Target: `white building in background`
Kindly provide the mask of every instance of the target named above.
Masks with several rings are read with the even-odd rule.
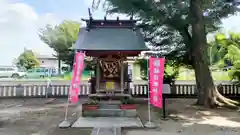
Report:
[[[35,53],[36,58],[40,61],[40,67],[45,67],[58,68],[58,59],[55,57],[51,55],[42,54],[38,53]],[[61,62],[61,67],[64,67],[62,66],[66,67],[67,65],[63,62]]]

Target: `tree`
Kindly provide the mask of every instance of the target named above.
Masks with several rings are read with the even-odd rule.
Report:
[[[20,55],[17,60],[17,66],[19,67],[23,67],[28,70],[29,69],[33,69],[31,68],[38,67],[40,65],[40,61],[37,59],[32,51],[33,50],[26,50],[21,54]]]
[[[170,60],[167,60],[165,64],[164,79],[164,83],[170,84],[174,84],[177,77],[178,77],[179,73],[179,65],[177,65],[174,61]],[[141,70],[141,77],[143,80],[147,80],[148,78],[148,61],[146,59],[142,58],[137,58],[135,62],[140,66]]]
[[[215,40],[216,38],[216,42],[219,46],[219,52],[223,51],[225,52],[224,55],[221,60],[220,63],[221,66],[228,66],[228,62],[227,64],[226,61],[230,61],[231,64],[232,62],[232,67],[229,72],[230,77],[234,80],[237,80],[239,84],[240,80],[240,34],[234,33],[229,33],[229,38],[228,38],[223,34],[219,33],[221,34],[217,34]]]
[[[67,64],[71,67],[72,67],[74,58],[74,50],[71,49],[76,40],[77,40],[78,34],[80,27],[80,23],[73,21],[65,21],[59,25],[54,26],[47,25],[45,28],[41,29],[40,28],[39,35],[40,39],[45,43],[57,53],[55,56],[57,57],[59,61],[58,67],[59,71],[61,68],[61,64],[60,66],[61,61],[65,62]]]
[[[160,48],[169,49],[169,52],[168,56],[174,54],[172,57],[178,58],[182,62],[193,67],[195,74],[198,93],[198,104],[208,107],[213,107],[220,105],[235,106],[237,102],[224,98],[217,90],[214,85],[212,76],[208,66],[208,61],[207,52],[208,46],[206,38],[207,33],[217,30],[221,22],[221,18],[227,17],[229,14],[233,14],[237,9],[236,5],[227,3],[223,0],[210,0],[206,1],[196,0],[185,1],[181,0],[162,0],[158,1],[154,0],[107,0],[108,12],[119,13],[123,13],[137,17],[142,23],[139,25],[143,28],[143,32],[147,42],[151,43],[154,46]]]
[[[209,44],[208,53],[209,61],[209,65],[214,65],[218,63],[226,54],[226,51],[221,49],[220,48],[219,44],[217,42],[213,41],[212,40]]]
[[[85,65],[85,68],[83,69],[88,70],[96,70],[97,63],[97,59],[94,57],[85,57],[84,61]]]
[[[238,84],[240,84],[240,47],[238,43],[238,46],[236,46],[232,45],[228,47],[228,53],[225,58],[231,61],[233,65],[231,69],[230,70],[229,74],[232,79],[237,81]]]

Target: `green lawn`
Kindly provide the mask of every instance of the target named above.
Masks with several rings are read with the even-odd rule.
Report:
[[[90,72],[88,71],[84,71],[82,75],[82,80],[88,80],[90,77]],[[72,72],[67,72],[69,73],[65,73],[63,76],[63,79],[66,80],[71,80],[72,76]]]
[[[195,74],[193,70],[187,70],[185,71],[184,71],[180,73],[178,78],[176,79],[179,80],[195,80]],[[228,72],[224,71],[212,71],[212,75],[214,80],[230,80],[229,75],[228,77]]]

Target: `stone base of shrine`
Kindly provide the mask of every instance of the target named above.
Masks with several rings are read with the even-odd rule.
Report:
[[[97,93],[95,94],[90,94],[89,97],[91,99],[106,100],[119,100],[123,98],[131,98],[133,97],[129,94],[121,93]]]
[[[127,104],[117,103],[117,101],[113,101],[109,102],[102,102],[98,104],[90,105],[92,104],[83,104],[82,107],[82,116],[85,117],[137,117],[137,113],[136,106],[135,104]]]

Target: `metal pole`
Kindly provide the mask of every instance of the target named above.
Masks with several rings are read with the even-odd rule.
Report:
[[[45,97],[48,98],[49,86],[50,88],[51,83],[51,79],[49,78],[47,78],[47,82],[46,93]]]
[[[64,121],[68,120],[67,119],[68,113],[69,102],[69,98],[68,97],[67,103],[65,109],[65,114]]]
[[[148,84],[148,117],[150,123],[151,121],[151,113],[150,100],[150,83],[149,70],[149,57],[147,60],[147,70]]]
[[[70,88],[68,94],[67,103],[65,109],[65,114],[64,121],[67,121],[68,112],[69,102],[69,98],[72,87],[72,84],[70,84]],[[75,64],[76,58],[75,57],[77,56],[74,56],[74,59],[73,64]],[[76,55],[76,51],[77,52],[76,50],[74,54]],[[72,73],[72,78],[73,76],[73,71]],[[74,69],[74,66],[73,67]]]
[[[163,100],[163,110],[162,108],[163,112],[163,117],[165,120],[166,116],[166,99],[164,94],[162,98],[163,98],[162,102]]]
[[[148,117],[149,121],[145,124],[145,127],[150,128],[156,128],[156,125],[155,124],[151,122],[151,113],[150,98],[150,83],[149,68],[149,58],[147,58],[147,69],[148,83]]]

